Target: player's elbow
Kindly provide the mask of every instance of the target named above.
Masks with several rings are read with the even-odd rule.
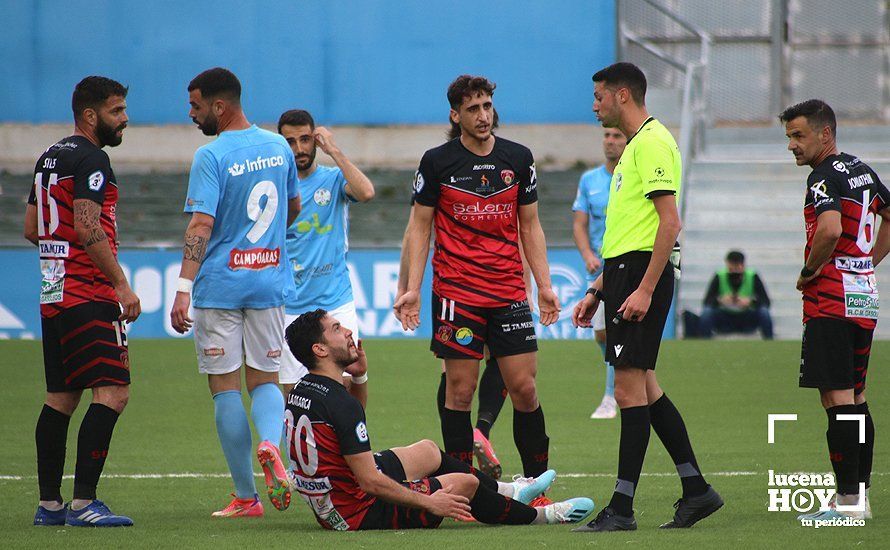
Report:
[[[25,239],[33,244],[37,245],[39,241],[36,227],[32,227],[26,226],[24,229],[23,235]]]
[[[382,491],[382,484],[378,476],[368,476],[370,477],[357,478],[358,483],[362,491],[373,496],[379,496]]]
[[[364,189],[360,192],[356,198],[360,202],[368,202],[372,200],[375,196],[376,192],[373,186],[369,185],[366,189]]]

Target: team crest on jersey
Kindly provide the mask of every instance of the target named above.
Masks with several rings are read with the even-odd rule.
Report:
[[[515,175],[513,171],[508,169],[500,171],[501,178],[505,185],[511,185],[514,179]]]
[[[448,342],[452,338],[453,332],[452,328],[446,325],[443,325],[438,328],[437,333],[437,337],[442,343]]]
[[[329,190],[322,188],[314,192],[313,198],[316,204],[320,206],[327,206],[331,201],[331,193]]]
[[[361,421],[356,425],[355,431],[358,441],[364,443],[368,442],[369,440],[368,434],[365,422]]]
[[[96,171],[91,174],[88,178],[88,186],[90,190],[95,191],[99,191],[105,183],[105,178],[104,174],[100,171]]]
[[[415,174],[415,177],[413,186],[415,194],[419,194],[423,188],[424,184],[425,184],[423,176],[418,169]]]

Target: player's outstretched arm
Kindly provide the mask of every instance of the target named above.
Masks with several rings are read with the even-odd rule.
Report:
[[[401,297],[407,291],[408,277],[408,263],[407,247],[409,231],[412,223],[414,210],[410,209],[409,219],[403,237],[400,250],[400,261],[396,295],[395,293],[394,303],[397,303]],[[394,314],[399,321],[402,320],[400,310],[394,307]]]
[[[37,224],[37,207],[33,204],[27,204],[24,220],[24,238],[33,244],[38,246],[39,240],[39,234]]]
[[[112,251],[106,234],[101,225],[100,218],[102,205],[90,199],[75,199],[73,203],[74,223],[74,229],[81,244],[92,261],[113,285],[122,309],[120,321],[132,322],[136,320],[142,311],[139,298],[132,290],[117,260]]]
[[[876,266],[890,253],[890,208],[884,208],[878,212],[881,220],[872,252],[873,260],[873,265]]]
[[[450,493],[450,487],[445,487],[431,496],[412,491],[382,473],[377,469],[371,451],[356,454],[344,456],[346,462],[356,478],[362,490],[367,493],[391,503],[421,509],[440,516],[461,519],[468,519],[470,515],[469,501],[466,497]]]
[[[546,242],[543,230],[540,224],[537,202],[533,203],[519,206],[519,220],[520,244],[523,248],[527,262],[538,286],[538,296],[540,319],[543,326],[551,325],[559,319],[560,306],[558,298],[553,290],[546,253]]]
[[[372,182],[362,171],[355,166],[335,143],[333,135],[330,130],[320,125],[314,132],[316,142],[323,151],[330,156],[341,170],[346,180],[346,191],[349,196],[360,202],[367,202],[374,198],[375,190]]]
[[[420,325],[420,291],[430,246],[431,227],[435,209],[415,202],[407,231],[407,242],[402,254],[407,255],[408,267],[406,292],[393,304],[404,330],[414,330]]]
[[[214,217],[203,213],[194,212],[185,233],[183,252],[183,260],[181,266],[177,291],[171,311],[171,324],[177,332],[184,333],[192,327],[192,319],[188,317],[191,287],[203,261],[214,223]]]
[[[651,298],[657,283],[669,259],[682,227],[674,194],[663,194],[652,198],[653,205],[659,218],[659,224],[656,234],[653,249],[647,269],[638,288],[632,293],[618,309],[624,319],[636,322],[642,321],[651,305]]]

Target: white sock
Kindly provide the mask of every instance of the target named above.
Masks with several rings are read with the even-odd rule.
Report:
[[[544,511],[544,507],[534,507],[537,513],[536,518],[532,522],[533,525],[538,525],[547,524],[546,516]]]
[[[514,494],[514,487],[512,483],[506,483],[498,481],[497,493],[507,498],[513,498]]]
[[[57,501],[44,501],[42,500],[38,502],[40,506],[49,511],[58,511],[63,509],[63,504]]]

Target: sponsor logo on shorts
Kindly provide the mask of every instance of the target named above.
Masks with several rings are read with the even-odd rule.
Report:
[[[293,473],[291,480],[294,488],[301,493],[319,495],[327,493],[332,490],[332,485],[328,477],[318,478],[307,478]]]
[[[232,270],[246,269],[251,270],[261,270],[272,267],[278,267],[280,258],[280,249],[254,248],[246,250],[233,249],[230,253],[230,257],[228,266]]]
[[[41,240],[39,243],[40,258],[67,258],[69,254],[69,244],[67,241]]]
[[[625,345],[615,345],[614,348],[616,357],[620,355],[623,350],[624,346]]]
[[[274,350],[269,350],[267,353],[266,357],[269,358],[279,358],[281,355],[281,349],[278,349]]]
[[[511,185],[514,179],[515,175],[512,170],[502,170],[500,174],[502,181],[507,185]]]
[[[430,488],[426,481],[418,480],[414,481],[408,481],[408,487],[411,491],[424,494],[429,494]]]
[[[452,328],[446,325],[442,325],[437,330],[437,337],[442,343],[447,342],[453,337],[453,332]]]
[[[466,327],[462,327],[456,332],[456,336],[455,338],[458,343],[465,346],[472,342],[474,334],[471,329]]]
[[[509,332],[517,330],[534,329],[534,321],[526,321],[519,323],[505,323],[501,324],[501,328],[502,332]]]
[[[224,356],[225,352],[224,348],[204,348],[203,351],[204,356],[209,357],[213,357]]]

